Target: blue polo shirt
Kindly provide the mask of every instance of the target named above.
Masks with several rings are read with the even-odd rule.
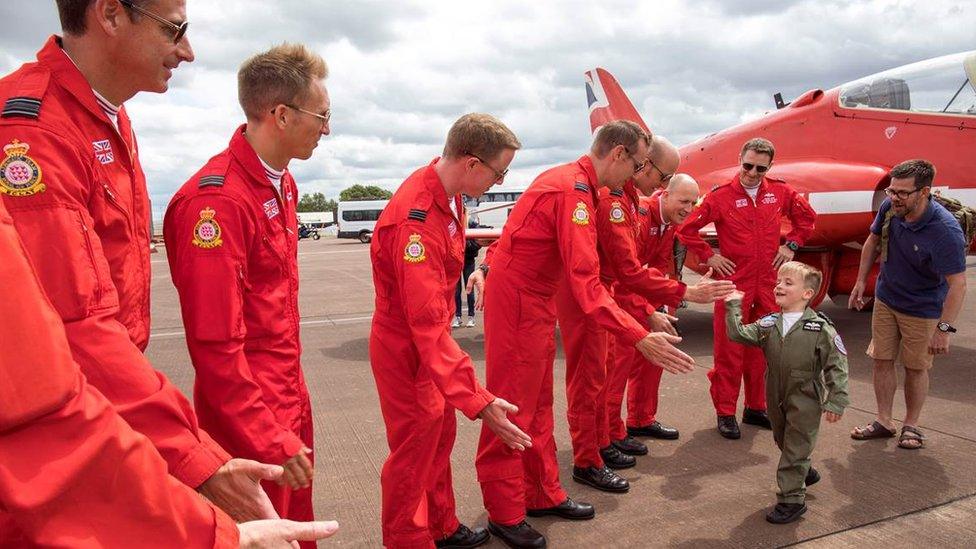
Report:
[[[896,311],[916,317],[936,319],[941,317],[943,305],[948,291],[946,276],[966,271],[966,248],[964,236],[958,221],[942,205],[930,199],[929,204],[921,218],[914,222],[906,222],[904,218],[895,216],[890,219],[887,260],[882,263],[875,293],[877,298]],[[877,235],[881,235],[885,216],[891,207],[890,199],[885,198],[870,230]]]

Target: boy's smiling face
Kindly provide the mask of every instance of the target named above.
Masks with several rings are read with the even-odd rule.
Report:
[[[777,283],[774,289],[774,295],[776,304],[787,312],[793,312],[802,311],[813,296],[814,292],[812,289],[806,287],[802,275],[795,272],[785,272],[782,268],[777,276]]]

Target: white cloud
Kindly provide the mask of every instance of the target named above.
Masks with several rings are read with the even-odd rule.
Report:
[[[720,0],[635,2],[524,2],[497,0],[492,2],[315,0],[244,1],[189,0],[188,13],[196,61],[178,70],[167,95],[142,94],[127,102],[138,134],[157,216],[176,187],[228,142],[231,131],[243,120],[236,102],[236,69],[246,57],[284,40],[305,42],[323,55],[330,65],[329,89],[333,104],[333,135],[324,139],[311,160],[291,165],[302,190],[335,196],[352,183],[379,184],[392,189],[409,173],[438,154],[448,127],[462,113],[476,110],[496,114],[514,129],[526,147],[517,156],[506,184],[525,187],[543,168],[576,158],[587,146],[589,131],[581,72],[599,64],[614,73],[653,129],[682,144],[774,109],[772,95],[779,91],[788,100],[811,88],[829,88],[874,72],[926,58],[971,49],[976,8],[971,1],[876,0],[864,2],[752,0],[731,3]],[[29,9],[6,2],[0,9],[7,31],[0,38],[0,70],[7,72],[31,58],[46,36],[59,28],[52,2],[31,2]]]

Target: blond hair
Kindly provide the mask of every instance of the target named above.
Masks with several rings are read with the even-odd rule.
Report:
[[[494,159],[504,150],[508,149],[519,150],[522,145],[514,133],[503,123],[492,115],[478,113],[470,113],[462,116],[454,123],[448,133],[443,152],[444,158],[453,158],[469,154],[484,160]]]
[[[287,42],[276,46],[265,52],[257,54],[246,60],[241,66],[238,73],[238,85],[239,101],[248,119],[258,119],[264,114],[280,104],[290,104],[303,103],[306,98],[311,82],[328,77],[328,68],[323,58],[302,44],[292,44]]]
[[[778,274],[793,274],[802,278],[804,283],[805,288],[813,290],[815,296],[819,292],[822,282],[823,276],[821,271],[811,266],[799,261],[790,261],[783,264],[779,269]]]
[[[615,146],[622,145],[629,154],[634,155],[638,152],[639,142],[643,141],[647,147],[651,147],[651,137],[636,123],[626,120],[616,120],[607,123],[599,129],[591,147],[591,152],[596,158],[603,159]]]

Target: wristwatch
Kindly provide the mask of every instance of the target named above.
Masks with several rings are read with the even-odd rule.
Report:
[[[490,267],[486,264],[482,263],[478,268],[483,274],[486,278],[488,276],[489,268]]]
[[[800,247],[798,243],[794,241],[787,241],[785,244],[786,247],[791,250],[795,252],[800,248],[798,247]]]
[[[937,325],[938,330],[945,333],[956,333],[958,330],[946,322],[939,322]]]

